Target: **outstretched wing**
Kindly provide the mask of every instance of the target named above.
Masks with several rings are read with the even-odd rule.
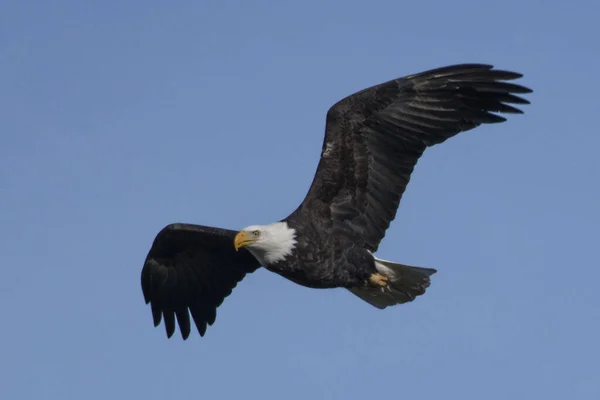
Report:
[[[504,118],[493,113],[522,113],[522,111],[509,105],[530,103],[514,94],[529,93],[530,89],[504,81],[520,78],[521,74],[493,69],[490,65],[464,64],[440,68],[397,79],[363,90],[343,99],[331,107],[327,114],[326,131],[321,158],[314,180],[304,201],[296,212],[308,211],[333,220],[334,226],[361,236],[365,242],[364,247],[373,252],[377,249],[397,211],[401,199],[416,163],[427,147],[438,144],[462,131],[473,129],[481,124],[503,122]]]
[[[151,304],[154,325],[158,326],[163,318],[168,338],[174,333],[176,318],[183,340],[187,339],[190,333],[190,313],[201,336],[205,334],[208,325],[212,325],[216,318],[216,310],[247,273],[253,272],[261,265],[245,248],[236,253],[233,243],[236,232],[230,230],[187,224],[172,224],[167,226],[158,233],[146,259],[141,275],[142,290],[146,302]]]

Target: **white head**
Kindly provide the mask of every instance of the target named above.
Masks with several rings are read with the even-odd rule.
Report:
[[[249,226],[245,228],[237,234],[234,240],[234,245],[236,250],[242,247],[246,247],[262,265],[271,264],[284,259],[287,255],[291,254],[297,242],[295,239],[295,230],[289,227],[286,222],[278,222],[276,223],[262,226],[258,225]]]

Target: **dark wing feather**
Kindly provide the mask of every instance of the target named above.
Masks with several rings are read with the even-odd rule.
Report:
[[[320,163],[306,198],[295,213],[307,212],[332,220],[335,226],[350,234],[359,234],[368,250],[375,251],[396,214],[401,199],[416,163],[427,147],[441,143],[462,131],[473,129],[481,124],[502,122],[506,119],[494,113],[523,113],[510,104],[528,104],[528,101],[515,95],[532,92],[527,88],[504,81],[520,78],[521,74],[493,69],[490,65],[464,64],[440,68],[397,79],[363,90],[343,99],[330,108],[327,114],[326,131]]]
[[[183,339],[187,339],[191,330],[190,313],[200,335],[204,336],[207,326],[214,324],[216,317],[216,310],[247,273],[253,272],[261,265],[245,248],[236,253],[233,243],[236,232],[230,230],[187,224],[171,224],[162,229],[156,237],[146,259],[141,276],[142,289],[146,304],[150,303],[155,327],[158,326],[163,318],[168,338],[172,336],[177,321]]]

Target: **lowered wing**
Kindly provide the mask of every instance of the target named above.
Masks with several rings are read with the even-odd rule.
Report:
[[[174,333],[176,319],[183,339],[187,339],[190,333],[190,313],[201,337],[205,334],[207,327],[215,322],[217,309],[226,297],[230,295],[234,287],[249,273],[253,272],[260,266],[257,260],[246,250],[235,251],[233,243],[236,231],[188,224],[171,224],[162,229],[156,237],[146,259],[141,275],[141,283],[145,302],[151,304],[154,325],[158,326],[163,318],[168,338]]]

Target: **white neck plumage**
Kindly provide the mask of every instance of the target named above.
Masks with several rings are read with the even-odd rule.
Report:
[[[246,231],[260,230],[260,236],[258,240],[247,248],[262,265],[266,265],[273,264],[284,259],[293,252],[297,242],[294,228],[290,228],[286,222],[278,222],[273,224],[260,226],[253,226],[245,228]]]

